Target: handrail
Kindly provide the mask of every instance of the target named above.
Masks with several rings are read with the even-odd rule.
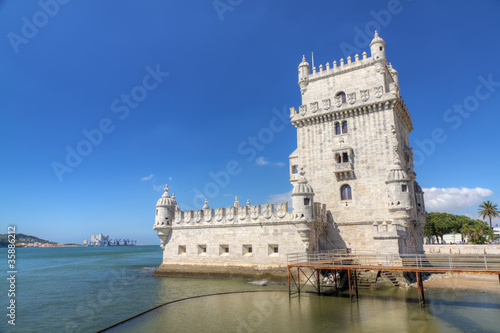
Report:
[[[288,265],[319,263],[338,265],[375,266],[398,267],[429,267],[447,269],[460,269],[464,268],[481,269],[500,269],[500,255],[451,255],[429,254],[356,254],[349,253],[345,250],[333,250],[313,253],[293,253],[287,255],[287,261]]]

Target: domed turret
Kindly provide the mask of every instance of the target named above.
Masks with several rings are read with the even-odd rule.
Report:
[[[308,81],[308,77],[310,73],[311,68],[309,64],[306,60],[304,54],[302,61],[299,65],[298,67],[299,77],[299,85],[301,90],[301,94],[304,94],[307,89]]]
[[[156,211],[155,226],[171,226],[173,219],[174,221],[175,211],[178,206],[176,202],[175,197],[171,197],[168,191],[169,191],[168,185],[165,186],[165,191],[161,198],[157,202],[156,207]]]
[[[304,176],[304,172],[302,170],[300,178],[294,186],[291,196],[292,196],[292,201],[293,215],[295,219],[304,219],[308,221],[312,221],[314,217],[313,212],[314,203],[313,198],[315,194],[313,189],[311,185],[310,186]]]
[[[388,187],[389,205],[389,210],[394,210],[409,209],[411,206],[411,199],[410,178],[406,172],[401,166],[400,164],[395,163],[391,168],[386,183]]]
[[[385,41],[378,35],[377,31],[375,31],[375,35],[373,40],[372,40],[370,44],[371,56],[375,61],[380,60],[384,60],[386,59],[385,46]]]

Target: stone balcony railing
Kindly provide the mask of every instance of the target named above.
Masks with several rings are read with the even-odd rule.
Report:
[[[352,178],[354,174],[353,164],[351,162],[348,162],[344,163],[336,163],[335,166],[335,174],[338,180],[343,180]]]

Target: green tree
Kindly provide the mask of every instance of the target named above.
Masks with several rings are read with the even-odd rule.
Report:
[[[500,217],[500,212],[498,209],[498,205],[493,203],[489,201],[484,201],[479,207],[478,211],[479,215],[485,220],[487,216],[489,219],[490,228],[492,228],[492,218],[496,218]]]

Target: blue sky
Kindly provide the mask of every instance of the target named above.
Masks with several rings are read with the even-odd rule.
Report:
[[[500,84],[499,1],[287,1],[184,1],[64,0],[19,1],[0,1],[0,102],[2,119],[0,126],[2,159],[0,178],[0,219],[4,225],[16,224],[21,232],[60,242],[80,242],[92,234],[103,233],[115,238],[131,238],[150,245],[159,243],[153,229],[155,204],[167,182],[182,209],[200,209],[205,195],[211,207],[226,207],[238,196],[243,201],[259,204],[284,198],[291,189],[288,179],[288,156],[296,147],[295,128],[287,122],[289,107],[301,105],[296,69],[304,53],[309,60],[313,51],[317,66],[367,50],[375,28],[386,42],[387,58],[400,75],[401,93],[413,117],[414,129],[410,139],[415,152],[417,179],[426,190],[427,211],[444,211],[477,217],[477,204],[487,199],[500,204],[499,160]]]

